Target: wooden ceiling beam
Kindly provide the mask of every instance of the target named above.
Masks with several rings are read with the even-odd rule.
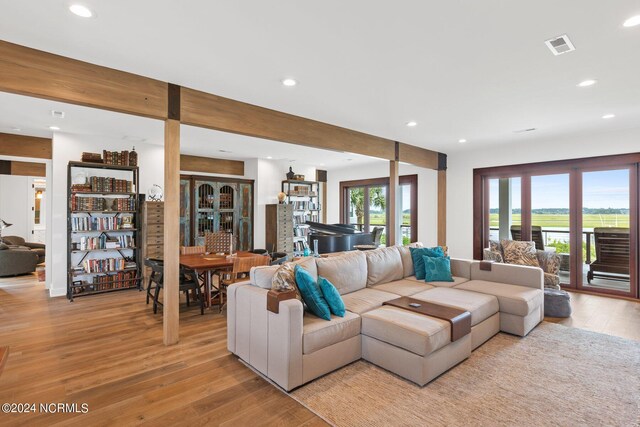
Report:
[[[366,155],[391,160],[395,158],[395,142],[390,140],[305,118],[218,96],[182,87],[181,96],[181,121],[185,124],[272,140],[322,149]]]
[[[0,133],[0,155],[11,156],[47,159],[52,159],[52,143],[51,139],[11,134]]]
[[[180,171],[221,174],[243,176],[244,174],[244,161],[214,158],[186,155],[180,155]]]
[[[164,120],[167,116],[167,83],[141,76],[37,50],[0,40],[0,90],[7,92],[81,105]]]

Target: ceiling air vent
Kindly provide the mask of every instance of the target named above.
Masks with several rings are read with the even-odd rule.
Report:
[[[555,56],[576,50],[575,47],[566,34],[544,41],[545,43]]]
[[[525,129],[515,130],[514,133],[522,133],[531,132],[536,130],[536,128],[527,128]]]

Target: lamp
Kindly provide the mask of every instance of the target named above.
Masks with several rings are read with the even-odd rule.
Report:
[[[0,243],[3,243],[2,234],[2,230],[9,227],[13,225],[13,224],[8,223],[5,221],[1,219],[0,220]]]

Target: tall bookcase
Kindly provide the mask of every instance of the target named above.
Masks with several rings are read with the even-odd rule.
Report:
[[[137,246],[139,233],[138,202],[138,167],[81,162],[69,162],[68,167],[67,239],[68,245],[68,277],[67,296],[72,302],[75,297],[135,288],[140,289],[142,276],[139,250]]]
[[[322,208],[319,201],[319,181],[282,180],[282,190],[286,195],[285,203],[291,206],[293,213],[293,220],[292,224],[293,230],[293,249],[295,255],[302,255],[308,240],[309,226],[305,225],[306,221],[321,222],[321,214]]]

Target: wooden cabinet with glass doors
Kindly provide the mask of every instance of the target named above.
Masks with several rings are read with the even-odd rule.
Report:
[[[204,245],[205,234],[210,232],[223,231],[233,233],[234,250],[251,250],[253,246],[253,181],[246,180],[199,176],[181,176],[180,191],[181,195],[180,206],[180,238],[181,244],[186,246],[197,245]]]

